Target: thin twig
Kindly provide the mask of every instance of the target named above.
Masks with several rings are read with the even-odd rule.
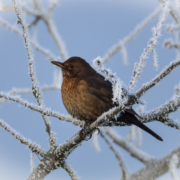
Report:
[[[62,168],[66,170],[67,174],[68,173],[72,180],[79,180],[79,178],[76,174],[76,172],[71,168],[73,167],[69,166],[66,162],[65,164],[63,164]]]
[[[50,116],[59,118],[60,120],[70,122],[75,125],[78,126],[83,127],[84,123],[81,121],[71,117],[70,115],[64,115],[59,113],[55,111],[53,111],[49,108],[45,108],[38,106],[33,103],[29,103],[28,101],[24,100],[23,101],[20,97],[16,96],[11,96],[1,92],[0,94],[0,98],[3,98],[7,100],[11,100],[20,104],[26,107],[27,108],[29,108],[34,111],[40,112],[42,114],[46,116]]]
[[[13,89],[7,92],[6,94],[13,96],[11,95],[17,95],[28,94],[32,93],[32,89],[30,88],[19,89],[17,88],[13,88]],[[40,88],[42,92],[43,91],[46,91],[58,89],[60,88],[58,87],[53,84],[54,85],[45,85]],[[2,99],[1,97],[0,102],[0,104],[6,101],[6,99]]]
[[[36,78],[34,64],[34,59],[32,54],[32,50],[30,44],[28,32],[27,26],[24,21],[21,14],[21,10],[17,1],[18,0],[13,0],[15,8],[15,10],[18,20],[20,23],[22,27],[23,32],[23,36],[27,53],[28,58],[29,68],[30,72],[29,72],[32,83],[32,90],[33,94],[37,101],[39,106],[44,107],[44,105],[41,96],[41,92],[39,88],[38,82]],[[56,139],[52,130],[51,129],[50,123],[48,118],[42,114],[42,117],[46,126],[46,132],[48,133],[49,137],[49,141],[51,146],[57,145],[56,140]]]
[[[135,28],[131,33],[121,40],[119,40],[119,42],[108,50],[108,52],[104,55],[103,60],[103,62],[107,62],[111,57],[121,50],[123,44],[125,46],[127,43],[133,39],[134,39],[135,36],[142,31],[143,28],[148,24],[160,13],[161,9],[161,7],[158,7],[158,8],[154,10],[152,14],[151,14],[147,17],[136,27]]]
[[[145,152],[144,152],[135,146],[131,143],[125,140],[113,130],[109,128],[105,128],[106,133],[113,141],[113,142],[121,147],[131,154],[131,156],[135,158],[144,163],[146,163],[150,161],[155,159],[155,158],[151,156]]]
[[[30,140],[29,140],[19,133],[6,123],[1,119],[0,120],[0,126],[2,127],[8,132],[12,135],[21,143],[25,145],[28,145],[26,146],[32,150],[32,151],[37,153],[43,157],[45,155],[46,151],[42,149],[39,145],[34,142],[33,142]]]
[[[174,150],[166,156],[158,160],[155,160],[150,162],[144,167],[138,171],[132,174],[130,177],[131,180],[149,180],[156,179],[169,171],[169,163],[173,155],[175,154],[179,157],[177,158],[180,159],[180,147],[178,147],[178,148]],[[179,162],[177,168],[179,168],[180,167],[180,163]]]
[[[152,52],[156,45],[157,45],[157,41],[158,39],[161,35],[162,27],[167,15],[169,11],[169,1],[166,1],[162,9],[162,14],[161,14],[158,22],[156,26],[152,30],[152,36],[148,42],[147,47],[143,52],[140,58],[140,61],[135,63],[135,65],[132,78],[129,85],[129,89],[132,93],[134,91],[135,85],[138,80],[143,68],[144,68],[147,59],[150,52]]]
[[[115,149],[111,143],[105,136],[101,131],[100,133],[101,137],[103,138],[108,145],[111,150],[112,150],[116,157],[118,161],[122,171],[123,177],[122,179],[124,180],[128,180],[129,176],[129,174],[127,168],[123,159],[120,155]]]
[[[30,40],[30,44],[38,51],[44,55],[47,56],[48,60],[51,61],[56,61],[60,58],[54,56],[51,52],[40,45],[39,43],[32,40]],[[21,37],[23,37],[23,35],[22,31],[18,28],[17,27],[17,26],[11,24],[5,20],[0,17],[0,24],[1,26],[6,28],[11,31],[14,32]]]

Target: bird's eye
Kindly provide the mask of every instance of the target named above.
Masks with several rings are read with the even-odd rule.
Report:
[[[70,65],[71,68],[74,68],[74,65]]]

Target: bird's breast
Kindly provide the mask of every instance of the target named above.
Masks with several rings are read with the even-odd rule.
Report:
[[[83,91],[79,90],[77,86],[78,82],[74,80],[75,81],[64,81],[63,79],[63,83],[61,89],[63,103],[69,114],[70,114],[80,120],[93,121],[97,118],[98,115],[95,112],[95,108],[92,103],[91,101],[87,101],[87,99],[86,95]]]

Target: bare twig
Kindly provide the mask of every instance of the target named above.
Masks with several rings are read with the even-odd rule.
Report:
[[[133,91],[136,83],[139,78],[140,74],[146,63],[146,59],[148,58],[149,53],[153,51],[153,50],[157,44],[157,41],[158,39],[161,35],[161,30],[164,22],[169,11],[169,1],[166,1],[162,9],[162,14],[160,16],[159,20],[157,24],[157,26],[152,29],[152,36],[149,41],[147,45],[147,46],[146,50],[145,48],[140,58],[140,61],[138,62],[136,62],[134,69],[132,78],[130,82],[129,87],[130,91]]]
[[[33,172],[35,167],[34,160],[34,154],[31,150],[30,155],[30,162],[31,170],[31,174]]]
[[[125,140],[113,130],[109,128],[105,128],[106,132],[106,133],[113,141],[113,142],[123,148],[131,154],[131,156],[135,158],[144,163],[146,163],[150,161],[155,159],[155,158],[144,152],[135,146],[131,143]]]
[[[108,52],[104,55],[103,60],[103,62],[107,62],[111,57],[121,50],[123,44],[124,47],[129,41],[130,41],[139,33],[140,33],[143,28],[148,24],[160,13],[161,9],[161,7],[160,7],[156,9],[155,10],[154,12],[147,17],[136,27],[135,28],[131,33],[121,40],[119,40],[119,42],[108,50]]]
[[[143,85],[135,94],[136,98],[139,99],[143,94],[144,96],[145,92],[151,88],[156,85],[165,77],[173,71],[176,67],[180,65],[180,59],[178,60],[177,60],[170,62],[170,64],[163,70],[161,70],[163,71],[158,74],[160,75],[158,75],[153,79],[149,82]]]
[[[41,17],[41,18],[45,23],[46,24],[50,34],[51,34],[54,40],[57,45],[61,56],[64,61],[67,59],[68,59],[68,54],[66,49],[65,44],[62,39],[59,33],[58,32],[51,15],[52,15],[52,13],[50,10],[50,14],[44,12],[41,7],[42,6],[38,5],[38,13],[36,13],[37,9],[35,10],[31,10],[33,9],[28,8],[24,5],[22,5],[22,7],[23,11],[24,11],[30,15],[37,17],[37,16]],[[54,9],[54,6],[53,7]]]
[[[45,155],[46,151],[44,150],[38,145],[30,140],[29,140],[19,133],[17,132],[6,123],[1,119],[0,120],[0,126],[2,127],[8,132],[12,135],[21,143],[27,145],[27,147],[31,149],[32,151],[37,153],[43,157]]]
[[[28,26],[29,29],[33,26],[37,25],[38,21],[39,23],[40,17],[37,16],[34,21],[31,22]]]
[[[7,92],[6,94],[13,96],[11,95],[17,95],[28,94],[32,93],[32,89],[30,88],[19,89],[17,88],[13,88],[13,89]],[[45,85],[40,88],[42,92],[43,91],[46,91],[58,89],[60,88],[54,85]],[[2,99],[1,97],[0,102],[0,104],[6,101],[6,99]]]
[[[98,140],[98,134],[96,131],[94,134],[93,132],[92,139],[92,144],[96,150],[98,152],[102,151],[101,150]]]
[[[0,94],[0,98],[3,98],[7,100],[11,100],[16,102],[26,107],[31,109],[31,110],[39,112],[44,115],[46,116],[50,116],[59,118],[61,120],[65,121],[70,122],[75,125],[77,126],[81,126],[82,127],[84,123],[81,121],[71,117],[72,116],[67,115],[63,115],[57,112],[53,111],[52,112],[50,108],[44,108],[36,105],[32,103],[28,103],[28,101],[24,100],[23,100],[17,96],[10,96],[5,94],[1,92]]]
[[[48,169],[46,165],[45,164],[41,162],[34,170],[28,178],[27,180],[44,180],[44,179],[52,170],[53,169]]]
[[[29,68],[30,72],[29,72],[32,83],[32,90],[33,94],[37,101],[39,106],[43,107],[44,105],[41,96],[41,92],[39,88],[38,82],[35,75],[34,64],[34,59],[33,57],[31,48],[28,33],[27,26],[24,21],[22,17],[20,8],[18,4],[17,0],[13,0],[15,8],[15,10],[18,20],[20,23],[22,27],[23,31],[23,36],[27,53],[28,58]],[[49,141],[51,146],[52,145],[53,146],[57,144],[56,141],[53,131],[51,129],[50,123],[48,118],[42,114],[43,119],[46,126],[46,132],[47,132],[49,136]]]
[[[176,154],[179,160],[180,158],[180,147],[179,147],[173,151],[166,156],[158,160],[155,160],[150,162],[144,167],[130,176],[130,179],[133,180],[149,180],[156,179],[164,174],[169,171],[169,163],[173,155]],[[180,163],[178,163],[178,168],[180,167]]]
[[[169,169],[171,173],[171,175],[173,179],[174,180],[179,180],[177,170],[177,166],[179,162],[179,159],[177,155],[175,154],[173,154],[172,158],[170,160],[169,165]]]
[[[71,168],[73,167],[69,166],[66,162],[65,164],[63,164],[62,168],[65,169],[71,178],[73,180],[79,180],[79,178],[76,174],[76,172]]]
[[[51,52],[40,45],[39,44],[39,43],[32,40],[30,40],[30,45],[31,43],[33,47],[38,51],[46,56],[47,56],[48,60],[52,61],[56,61],[60,58],[54,56]],[[14,32],[21,37],[23,37],[23,35],[22,31],[18,28],[17,27],[17,26],[12,25],[8,22],[0,17],[0,24],[1,26],[6,28],[13,32]]]
[[[101,131],[100,133],[101,137],[103,138],[108,145],[111,150],[112,150],[115,155],[115,157],[116,157],[118,161],[122,171],[123,177],[122,179],[124,180],[128,180],[129,176],[129,174],[126,166],[124,161],[120,155],[115,149],[111,143],[105,136]]]

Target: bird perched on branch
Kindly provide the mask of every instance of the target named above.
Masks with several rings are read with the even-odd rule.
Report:
[[[69,113],[70,114],[80,120],[90,123],[94,121],[105,112],[117,105],[113,103],[112,99],[113,97],[112,89],[112,85],[110,81],[106,80],[103,76],[98,73],[83,59],[79,57],[71,57],[63,63],[55,61],[52,61],[52,63],[60,67],[61,67],[63,76],[63,81],[61,89],[63,103]],[[162,138],[138,120],[137,116],[138,116],[136,112],[132,109],[128,109],[121,113],[119,117],[117,117],[117,121],[123,122],[129,124],[133,124],[137,126],[150,134],[159,140],[163,142]]]

